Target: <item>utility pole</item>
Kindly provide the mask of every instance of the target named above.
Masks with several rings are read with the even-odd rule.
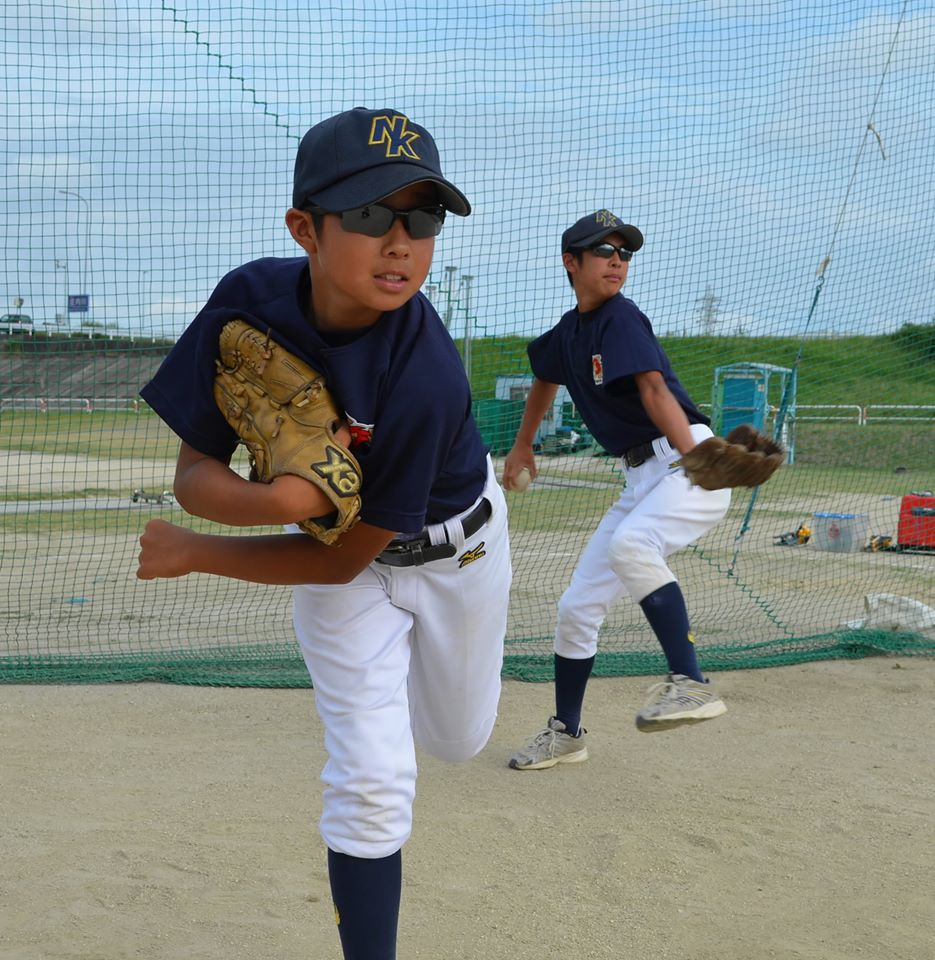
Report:
[[[700,315],[702,332],[707,335],[712,335],[715,331],[718,321],[717,306],[720,302],[720,298],[717,297],[710,286],[708,286],[704,295],[698,302],[700,309]]]

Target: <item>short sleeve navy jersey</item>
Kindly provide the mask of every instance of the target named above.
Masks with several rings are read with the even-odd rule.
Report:
[[[458,352],[430,302],[420,293],[356,337],[325,340],[309,321],[303,308],[310,290],[306,258],[261,259],[237,268],[221,280],[206,304],[174,346],[151,381],[141,391],[141,396],[183,441],[199,451],[227,462],[236,447],[237,436],[221,415],[212,395],[220,329],[229,320],[238,316],[262,330],[270,330],[273,338],[324,374],[339,410],[347,417],[352,433],[351,448],[361,464],[363,477],[361,518],[367,523],[400,533],[417,533],[425,524],[442,521],[472,505],[486,482],[486,450],[472,416],[470,390]]]
[[[696,407],[679,381],[647,318],[632,301],[618,294],[593,311],[581,314],[576,308],[567,312],[556,326],[529,344],[528,355],[533,372],[539,380],[565,385],[585,424],[604,449],[616,456],[633,447],[660,437],[661,432],[648,416],[641,401],[634,375],[642,372],[659,371],[690,422],[708,424],[709,420]]]

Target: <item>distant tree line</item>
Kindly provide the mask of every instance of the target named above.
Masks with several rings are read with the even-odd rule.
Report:
[[[892,340],[924,360],[935,363],[935,319],[931,322],[926,324],[918,324],[906,323],[897,331],[891,335]]]

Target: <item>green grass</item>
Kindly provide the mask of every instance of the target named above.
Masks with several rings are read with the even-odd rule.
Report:
[[[794,338],[744,337],[660,337],[678,377],[697,403],[710,403],[716,367],[740,362],[763,363],[792,368],[801,345],[802,351],[798,372],[798,404],[935,404],[935,363],[924,353],[912,347],[911,342],[894,334],[800,341]],[[494,398],[497,375],[525,375],[530,372],[526,353],[527,337],[492,337],[472,342],[472,384],[475,400]]]
[[[28,521],[22,516],[0,515],[0,530],[5,536],[18,534],[33,537],[84,535],[90,534],[103,537],[124,536],[139,537],[149,519],[157,518],[204,533],[226,535],[254,535],[283,532],[281,527],[254,527],[232,528],[188,515],[181,508],[165,509],[140,507],[131,509],[56,511],[36,511],[28,513]]]
[[[5,411],[0,419],[0,449],[52,455],[75,455],[100,458],[154,459],[174,459],[178,451],[178,439],[155,414],[115,411],[102,411],[91,414],[80,412],[51,412],[43,414],[33,411]]]

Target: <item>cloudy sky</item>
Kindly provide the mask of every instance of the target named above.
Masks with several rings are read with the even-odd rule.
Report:
[[[17,296],[38,323],[67,317],[66,293],[90,293],[90,319],[136,333],[178,335],[225,272],[247,259],[299,253],[283,225],[296,145],[310,124],[354,105],[397,108],[431,129],[439,145],[445,171],[473,200],[474,216],[450,219],[438,243],[432,281],[469,274],[474,281],[432,294],[459,337],[468,321],[476,334],[538,334],[572,304],[557,250],[560,232],[579,216],[604,206],[643,229],[647,244],[634,260],[627,289],[662,333],[713,331],[784,335],[888,331],[935,318],[935,0],[702,0],[482,3],[442,0],[374,0],[365,5],[255,0],[240,2],[33,2],[0,11],[2,259],[0,309],[11,312]],[[819,264],[832,254],[817,309],[809,320]]]

